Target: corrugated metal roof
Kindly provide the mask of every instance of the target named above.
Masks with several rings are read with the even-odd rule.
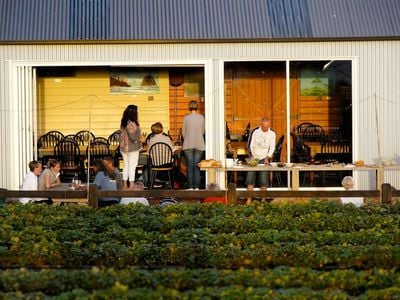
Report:
[[[400,0],[336,0],[332,1],[308,0],[310,10],[310,21],[314,38],[334,37],[332,38],[341,37],[400,37]]]
[[[252,40],[267,39],[308,39],[400,37],[400,0],[218,0],[12,0],[0,0],[0,41],[76,41],[127,40],[233,40],[248,39]]]

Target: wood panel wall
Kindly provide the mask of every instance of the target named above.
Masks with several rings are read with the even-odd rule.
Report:
[[[182,126],[183,117],[189,113],[188,105],[191,100],[195,100],[199,102],[199,107],[198,112],[204,115],[205,113],[205,108],[204,97],[200,96],[190,96],[192,97],[185,96],[185,84],[184,80],[185,76],[185,72],[191,72],[194,70],[190,68],[182,69],[177,69],[171,68],[169,74],[170,83],[169,88],[169,113],[170,117],[169,124],[169,132],[173,140],[179,143]],[[201,70],[196,71],[203,72],[202,68]]]
[[[343,99],[339,93],[334,93],[336,96],[300,96],[300,85],[299,74],[297,71],[293,71],[291,75],[291,116],[291,130],[293,131],[298,124],[305,122],[309,122],[320,125],[324,128],[337,127],[341,125],[343,120],[342,111],[343,105]]]
[[[225,64],[225,98],[226,110],[225,117],[229,128],[232,135],[240,137],[244,132],[249,121],[252,129],[258,125],[261,117],[266,116],[271,118],[271,126],[276,133],[277,139],[282,135],[285,135],[285,141],[281,156],[281,160],[285,160],[287,151],[287,144],[292,145],[291,137],[286,137],[286,83],[285,68],[284,64],[276,63],[241,63]],[[290,116],[291,132],[299,124],[303,122],[309,122],[320,125],[325,128],[338,127],[343,123],[343,98],[340,92],[336,91],[335,96],[300,96],[300,87],[299,72],[294,70],[291,75],[290,87],[291,99]]]
[[[240,137],[244,132],[249,122],[252,128],[259,126],[260,120],[263,116],[271,118],[271,127],[276,132],[277,139],[282,135],[286,135],[286,97],[285,74],[285,68],[281,68],[281,64],[277,65],[257,65],[251,64],[247,66],[242,64],[238,65],[232,64],[225,67],[225,94],[226,112],[225,117],[232,137]],[[286,154],[286,138],[281,156],[283,158]]]

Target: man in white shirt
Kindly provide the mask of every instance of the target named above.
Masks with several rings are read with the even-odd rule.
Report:
[[[23,182],[22,186],[22,190],[38,190],[38,176],[41,174],[42,170],[42,166],[40,162],[34,160],[29,163],[29,170],[30,170],[26,175]],[[28,204],[27,203],[36,201],[38,199],[26,198],[20,198],[19,201],[24,204]]]
[[[251,133],[249,138],[248,147],[249,154],[250,158],[256,158],[260,163],[269,164],[275,149],[275,143],[276,137],[275,133],[270,128],[270,119],[264,116],[261,120],[260,126],[254,129]],[[262,171],[258,173],[258,179],[261,189],[262,190],[266,190],[269,183],[269,171]],[[251,171],[247,173],[247,186],[249,191],[253,191],[256,180],[256,175],[257,175],[255,171]],[[246,204],[250,204],[252,200],[251,197],[249,197]]]

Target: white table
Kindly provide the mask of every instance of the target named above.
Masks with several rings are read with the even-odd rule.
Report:
[[[254,167],[251,167],[247,165],[242,165],[230,167],[213,167],[201,168],[201,170],[206,171],[208,175],[209,182],[215,182],[216,172],[231,172],[266,171],[291,172],[292,178],[292,190],[299,190],[300,185],[299,182],[300,178],[299,174],[303,171],[319,172],[340,171],[353,171],[374,172],[376,177],[376,189],[380,190],[382,185],[384,182],[384,170],[400,170],[400,165],[382,166],[371,165],[362,167],[357,167],[353,165],[348,165],[344,166],[339,164],[335,165],[311,165],[299,164],[292,167],[273,167],[269,165],[258,165]]]

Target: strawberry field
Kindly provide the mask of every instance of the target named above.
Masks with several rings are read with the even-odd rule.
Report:
[[[0,208],[0,299],[229,299],[397,299],[400,295],[400,206],[369,206],[359,209],[351,205],[317,202],[300,205],[282,205],[262,204],[228,207],[217,205],[179,205],[166,207],[116,206],[98,210],[86,207],[74,206],[11,205]]]

